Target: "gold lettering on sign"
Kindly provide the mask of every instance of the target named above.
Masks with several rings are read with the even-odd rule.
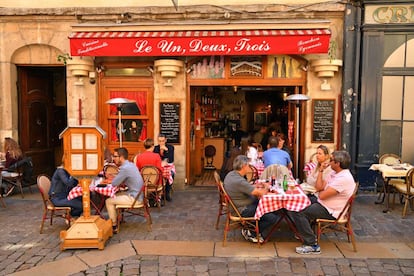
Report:
[[[414,6],[409,6],[397,5],[395,6],[382,6],[375,9],[372,13],[372,18],[376,23],[385,24],[389,24],[389,23],[393,24],[414,23]]]

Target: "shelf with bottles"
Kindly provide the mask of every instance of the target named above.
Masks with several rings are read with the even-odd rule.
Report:
[[[202,113],[205,121],[216,121],[221,119],[220,106],[220,99],[212,94],[203,94],[201,97],[201,103]]]

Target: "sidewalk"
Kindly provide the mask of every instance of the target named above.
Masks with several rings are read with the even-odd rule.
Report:
[[[303,275],[345,274],[414,275],[414,213],[409,212],[405,219],[401,219],[401,207],[398,203],[393,211],[386,214],[382,213],[383,205],[375,205],[376,194],[360,192],[354,205],[353,222],[357,242],[358,252],[354,253],[344,234],[322,236],[322,255],[301,256],[294,253],[294,247],[300,245],[286,227],[274,234],[270,242],[259,248],[253,244],[246,242],[237,230],[229,233],[227,247],[222,247],[223,217],[218,231],[214,227],[216,218],[218,197],[215,188],[205,187],[201,188],[189,187],[186,191],[175,191],[172,202],[168,202],[159,212],[157,208],[151,208],[153,223],[152,232],[147,232],[144,221],[140,218],[130,218],[122,225],[120,233],[110,238],[104,250],[84,249],[60,251],[59,232],[65,228],[63,221],[56,221],[53,226],[45,225],[44,234],[39,234],[39,230],[42,208],[39,194],[26,192],[24,200],[19,194],[5,200],[8,209],[0,208],[0,221],[2,222],[0,246],[0,275],[69,275],[161,275],[203,275],[252,274],[256,275],[281,273]]]

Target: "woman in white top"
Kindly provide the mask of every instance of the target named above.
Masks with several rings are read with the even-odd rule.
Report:
[[[243,137],[241,140],[241,150],[242,154],[245,154],[249,159],[249,164],[253,165],[254,166],[256,165],[258,158],[258,153],[257,149],[253,146],[253,140],[249,137],[251,136],[246,136],[248,137]]]
[[[317,146],[316,157],[317,162],[316,166],[308,175],[306,179],[306,183],[303,183],[302,189],[308,192],[313,192],[313,188],[315,187],[318,177],[319,174],[322,173],[322,180],[326,183],[330,178],[333,172],[329,165],[330,159],[330,155],[329,150],[326,146],[322,145]]]

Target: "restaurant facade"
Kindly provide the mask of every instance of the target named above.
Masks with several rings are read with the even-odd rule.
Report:
[[[330,149],[347,148],[354,140],[352,120],[345,120],[353,115],[353,97],[346,88],[356,84],[344,82],[342,76],[353,75],[342,59],[346,57],[342,42],[348,36],[355,40],[355,30],[344,31],[344,26],[356,9],[352,4],[333,3],[329,1],[304,1],[300,4],[289,3],[269,4],[265,1],[221,6],[214,2],[197,6],[173,1],[167,5],[126,7],[114,6],[108,0],[108,7],[86,7],[81,3],[76,7],[49,7],[27,8],[13,6],[2,8],[0,39],[1,47],[0,88],[0,139],[9,136],[17,138],[25,154],[33,157],[36,173],[52,173],[55,166],[59,164],[63,153],[59,134],[68,126],[98,126],[106,132],[104,145],[111,150],[122,145],[128,148],[132,159],[134,155],[143,151],[143,140],[148,137],[155,138],[162,132],[175,147],[176,185],[178,189],[194,184],[202,176],[207,160],[204,150],[208,144],[217,148],[212,164],[219,169],[226,154],[236,142],[234,138],[241,131],[253,133],[263,125],[269,125],[285,134],[294,160],[296,177],[302,178],[301,169],[319,144],[326,144]],[[304,94],[310,98],[302,102],[286,101],[287,96],[294,94]],[[107,103],[114,98],[127,98],[129,103],[115,104]],[[350,68],[356,68],[353,60],[349,57]]]

